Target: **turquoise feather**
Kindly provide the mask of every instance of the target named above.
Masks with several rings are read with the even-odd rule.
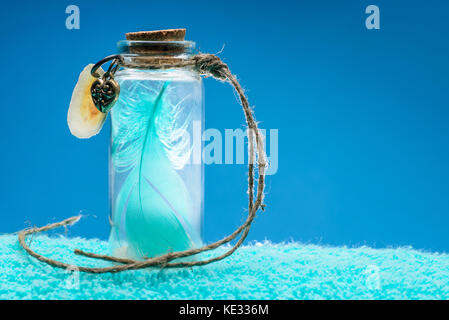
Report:
[[[191,199],[184,182],[176,170],[180,168],[190,155],[189,146],[181,134],[190,119],[181,112],[181,102],[174,106],[170,102],[170,82],[162,82],[156,87],[153,81],[151,88],[142,82],[134,82],[127,85],[123,83],[120,98],[113,110],[112,122],[113,138],[111,153],[113,166],[116,171],[127,175],[116,196],[112,221],[111,241],[120,243],[121,247],[127,245],[127,255],[136,258],[155,256],[171,251],[185,250],[200,244],[200,236],[192,227],[189,221],[191,214]]]

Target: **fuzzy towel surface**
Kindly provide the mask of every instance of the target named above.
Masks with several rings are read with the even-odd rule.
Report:
[[[141,270],[112,274],[97,275],[72,273],[46,265],[27,255],[18,243],[16,235],[1,235],[0,240],[0,299],[449,299],[449,255],[424,252],[408,248],[386,249],[327,247],[294,243],[286,244],[257,243],[240,248],[231,257],[207,266],[187,269]],[[110,263],[73,255],[73,249],[77,248],[97,253],[107,253],[107,242],[77,238],[35,236],[30,247],[41,254],[71,263],[89,266],[106,266]]]

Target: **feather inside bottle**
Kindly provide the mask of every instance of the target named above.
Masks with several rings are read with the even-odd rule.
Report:
[[[185,135],[187,126],[191,119],[189,113],[185,114],[185,110],[182,103],[186,96],[174,105],[170,100],[171,85],[167,80],[149,83],[144,81],[134,81],[121,83],[122,90],[119,100],[113,110],[112,124],[113,138],[111,153],[114,169],[125,176],[119,187],[113,205],[111,241],[115,244],[116,255],[137,258],[156,256],[171,251],[184,250],[201,244],[200,235],[191,224],[192,202],[189,192],[182,178],[177,170],[182,169],[190,157],[191,145]]]

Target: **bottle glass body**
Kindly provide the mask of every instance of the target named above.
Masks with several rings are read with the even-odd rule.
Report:
[[[115,256],[139,259],[157,256],[165,253],[199,247],[202,243],[204,171],[201,159],[202,149],[201,134],[204,122],[203,89],[201,77],[191,69],[186,68],[162,70],[152,70],[131,67],[122,69],[114,76],[120,87],[120,96],[111,111],[110,186],[111,216],[111,229],[110,240]],[[185,50],[181,53],[164,54],[164,58],[173,56],[177,59],[187,59],[190,53]],[[127,57],[131,59],[143,56],[134,54]]]

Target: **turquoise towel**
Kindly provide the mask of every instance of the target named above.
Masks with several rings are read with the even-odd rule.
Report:
[[[418,251],[411,248],[386,249],[331,247],[293,243],[280,244],[256,243],[242,247],[228,259],[206,266],[187,269],[142,270],[113,274],[98,275],[69,273],[64,270],[52,268],[27,255],[19,246],[16,235],[2,235],[0,239],[0,299],[7,299],[449,299],[449,255]],[[31,247],[38,252],[53,258],[89,266],[106,266],[110,263],[73,255],[72,250],[76,248],[99,253],[107,253],[107,242],[77,238],[34,236]]]

